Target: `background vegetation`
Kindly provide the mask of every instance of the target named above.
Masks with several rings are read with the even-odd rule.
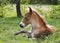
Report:
[[[22,37],[22,35],[20,35],[14,36],[14,33],[21,30],[22,28],[19,27],[19,24],[22,19],[22,17],[18,18],[17,16],[16,9],[16,0],[0,0],[0,43],[33,43],[33,40],[27,39],[29,38]],[[28,6],[30,6],[37,10],[44,18],[47,24],[53,25],[54,26],[56,30],[53,35],[50,36],[50,37],[43,39],[45,40],[40,39],[40,43],[60,43],[60,0],[20,0],[20,6],[21,14],[23,17],[25,13]],[[25,29],[29,30],[31,27],[30,25],[29,27],[25,28]],[[34,43],[37,42],[35,41],[34,41]]]

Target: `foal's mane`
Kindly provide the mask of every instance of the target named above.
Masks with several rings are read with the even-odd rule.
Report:
[[[36,11],[32,11],[36,14],[38,14],[36,15],[40,18],[38,19],[42,19],[41,20],[45,26],[46,24],[44,20],[40,14]]]

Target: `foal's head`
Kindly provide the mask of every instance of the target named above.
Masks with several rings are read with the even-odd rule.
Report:
[[[30,25],[30,20],[32,16],[32,10],[29,6],[29,12],[25,13],[25,15],[21,23],[20,22],[20,27],[22,27],[22,28],[28,25],[29,23]]]

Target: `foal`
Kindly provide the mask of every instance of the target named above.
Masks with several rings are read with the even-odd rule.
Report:
[[[42,18],[40,14],[39,14],[35,11],[30,8],[32,7],[29,7],[29,12],[25,13],[25,15],[22,22],[20,23],[20,27],[23,28],[29,24],[31,24],[32,28],[30,31],[31,32],[24,30],[23,30],[19,32],[15,33],[15,35],[17,35],[23,33],[27,34],[28,38],[38,38],[42,36],[47,36],[53,33],[54,32],[54,28],[53,27],[46,24]]]

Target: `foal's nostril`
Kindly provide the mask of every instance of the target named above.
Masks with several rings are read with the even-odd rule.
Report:
[[[21,23],[20,26],[22,29],[24,27]]]

